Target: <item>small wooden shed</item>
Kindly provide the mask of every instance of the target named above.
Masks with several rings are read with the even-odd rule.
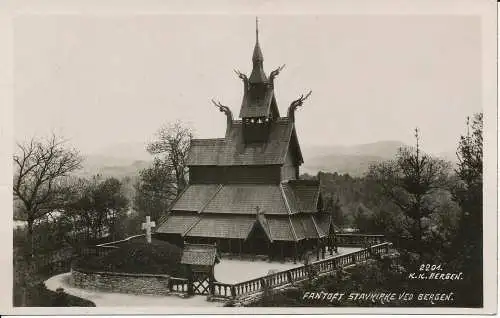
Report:
[[[181,260],[181,264],[187,266],[188,270],[189,279],[188,290],[188,294],[203,294],[205,295],[213,293],[213,282],[215,281],[214,272],[214,267],[219,261],[217,246],[209,244],[184,244]]]

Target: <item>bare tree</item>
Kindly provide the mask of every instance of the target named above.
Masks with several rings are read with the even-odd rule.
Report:
[[[374,180],[379,184],[383,194],[393,203],[403,211],[408,217],[414,221],[415,226],[413,238],[415,243],[415,248],[417,252],[422,253],[422,218],[427,217],[438,209],[431,196],[439,190],[446,188],[449,174],[451,170],[449,163],[440,159],[434,158],[422,152],[420,148],[418,129],[415,129],[416,147],[404,147],[399,149],[395,159],[380,163],[371,166],[367,177]]]
[[[63,178],[81,167],[82,158],[77,150],[68,148],[64,140],[52,135],[49,139],[45,140],[32,138],[28,143],[17,143],[17,153],[14,154],[13,159],[16,170],[13,181],[13,196],[22,203],[27,223],[28,235],[28,243],[30,247],[31,256],[34,251],[33,240],[33,229],[35,221],[43,217],[54,210],[62,207],[68,194],[68,189],[64,182]]]
[[[156,134],[156,140],[147,145],[147,150],[152,154],[162,156],[166,167],[173,172],[175,178],[177,193],[178,194],[183,190],[187,182],[187,168],[186,163],[190,145],[190,143],[193,137],[193,131],[178,120],[177,122],[161,127]]]

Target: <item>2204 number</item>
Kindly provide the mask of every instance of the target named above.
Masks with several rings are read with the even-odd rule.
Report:
[[[437,265],[433,264],[423,264],[421,265],[420,266],[419,271],[441,271],[442,269],[442,265],[440,264]]]

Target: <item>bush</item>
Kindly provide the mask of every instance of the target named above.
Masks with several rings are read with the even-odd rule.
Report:
[[[91,301],[67,294],[62,290],[58,292],[54,292],[47,289],[43,283],[39,283],[35,285],[17,290],[14,294],[14,306],[19,307],[23,306],[28,307],[95,307],[95,304]],[[23,292],[23,294],[19,293]]]
[[[139,240],[133,240],[123,243],[116,249],[110,252],[106,255],[86,257],[79,259],[75,264],[77,268],[89,271],[119,272],[126,273],[166,274],[181,278],[187,278],[186,268],[179,262],[182,254],[182,249],[174,245],[164,241],[153,239],[152,243],[148,244],[142,236]]]

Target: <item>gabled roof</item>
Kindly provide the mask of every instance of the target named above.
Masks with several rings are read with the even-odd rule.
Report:
[[[228,131],[226,138],[212,139],[192,139],[187,162],[187,166],[213,166],[256,165],[281,165],[285,162],[285,158],[291,142],[298,143],[297,139],[291,137],[294,133],[294,123],[286,118],[280,118],[270,124],[270,131],[268,140],[264,142],[258,143],[245,144],[243,136],[242,121],[234,121]],[[296,147],[297,151],[296,155],[301,163],[302,161],[302,155],[300,152],[300,147]]]
[[[320,238],[325,236],[325,235],[321,228],[317,227],[315,223],[314,217],[311,215],[305,215],[295,215],[291,217],[293,226],[297,235],[298,239],[307,238],[305,239],[316,238]]]
[[[157,233],[164,233],[179,234],[185,237],[199,237],[222,238],[247,239],[252,230],[256,226],[261,226],[270,240],[271,241],[296,241],[304,239],[324,237],[327,232],[330,221],[327,217],[316,221],[316,216],[299,214],[295,215],[259,215],[256,219],[256,215],[218,214],[199,214],[191,217],[184,215],[180,212],[172,212],[165,223],[158,228]]]
[[[270,232],[268,223],[266,218],[264,214],[258,214],[249,234],[246,239],[247,239],[252,236],[252,232],[260,230],[263,231],[269,242],[273,242],[273,239]]]
[[[313,213],[317,211],[318,201],[320,197],[320,189],[319,182],[314,180],[290,180],[281,184],[292,214],[295,213],[305,212],[306,213]]]
[[[213,266],[217,259],[217,250],[216,246],[212,245],[204,244],[185,244],[183,250],[181,258],[181,264]]]
[[[271,111],[271,107],[272,103],[276,104],[273,87],[269,85],[265,84],[250,84],[249,88],[244,94],[240,111],[239,116],[240,118],[263,117],[268,117]],[[277,111],[277,108],[272,111]],[[279,116],[279,112],[277,115]]]
[[[192,217],[195,213],[239,214],[254,215],[257,213],[257,206],[264,215],[284,215],[302,213],[316,213],[318,204],[320,190],[318,181],[302,180],[290,180],[279,184],[226,184],[222,185],[214,184],[191,184],[183,191],[169,209],[169,211],[178,211],[184,213],[178,215],[182,215],[186,217]],[[194,212],[190,215],[188,212]]]

